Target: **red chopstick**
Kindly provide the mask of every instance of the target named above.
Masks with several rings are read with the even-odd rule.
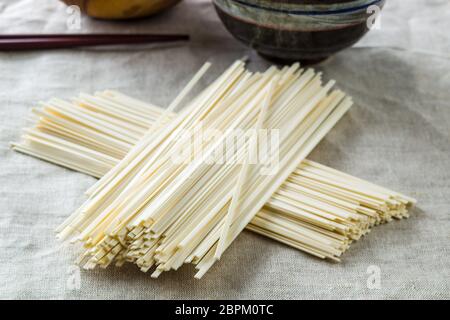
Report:
[[[117,45],[142,44],[161,42],[186,41],[189,40],[189,35],[179,34],[64,34],[32,35],[29,34],[25,35],[0,35],[0,51],[32,50],[51,49],[59,49],[86,46]]]

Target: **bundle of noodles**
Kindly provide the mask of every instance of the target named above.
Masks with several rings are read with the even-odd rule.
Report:
[[[13,145],[16,150],[98,177],[108,174],[88,192],[90,199],[59,229],[61,237],[84,241],[86,249],[80,260],[86,268],[105,267],[114,261],[119,266],[126,261],[135,262],[144,272],[157,265],[154,276],[171,269],[176,269],[184,262],[195,262],[200,270],[196,277],[201,277],[237,235],[243,227],[319,257],[337,260],[348,248],[352,241],[357,240],[375,225],[396,218],[407,217],[407,209],[415,200],[308,160],[303,159],[352,103],[341,91],[328,92],[330,85],[322,88],[319,75],[310,70],[298,70],[298,65],[280,70],[271,67],[265,74],[251,74],[238,62],[188,106],[189,112],[182,112],[178,117],[172,110],[166,111],[111,90],[91,95],[82,94],[71,102],[54,99],[32,111],[38,116],[36,126],[25,130],[22,143]],[[190,118],[191,130],[195,119],[192,114],[201,115],[224,132],[244,109],[241,119],[247,118],[246,128],[280,128],[296,115],[298,119],[292,130],[300,128],[296,140],[285,134],[288,145],[279,152],[286,155],[298,140],[305,142],[285,162],[291,165],[272,176],[263,176],[247,161],[225,166],[197,164],[190,158],[181,164],[160,160],[168,156],[180,137],[173,133]],[[258,142],[250,142],[234,155],[245,159]],[[252,196],[257,184],[251,181],[266,182],[260,191],[263,197]],[[262,205],[251,203],[244,212],[240,208],[251,200],[258,201]],[[197,174],[196,180],[192,181],[192,174]],[[170,192],[169,198],[163,191]]]

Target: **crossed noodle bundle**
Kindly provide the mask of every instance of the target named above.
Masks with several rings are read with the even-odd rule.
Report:
[[[184,263],[195,263],[199,270],[196,277],[201,277],[222,254],[244,227],[253,231],[319,257],[337,260],[352,242],[368,232],[373,225],[408,216],[407,209],[415,200],[305,159],[307,155],[351,105],[351,100],[338,90],[330,91],[334,82],[322,85],[320,75],[311,70],[301,70],[297,64],[279,70],[272,66],[263,74],[247,72],[239,60],[183,109],[178,116],[173,111],[209,66],[203,67],[187,87],[166,111],[112,91],[101,92],[93,96],[84,94],[70,102],[54,99],[32,111],[38,116],[36,126],[25,130],[22,143],[13,145],[16,150],[102,178],[88,193],[88,201],[58,229],[60,238],[83,241],[85,251],[78,261],[88,269],[96,266],[121,265],[126,261],[135,262],[144,272],[156,265],[152,276],[157,277],[161,272],[179,268]],[[279,167],[273,175],[260,175],[262,164],[249,164],[248,157],[261,145],[258,136],[247,141],[231,155],[236,160],[231,164],[210,164],[206,158],[221,148],[230,129],[280,129]],[[206,153],[196,157],[189,153],[183,161],[174,163],[171,159],[180,143],[188,143],[182,132],[194,132],[200,125],[223,133],[218,139],[203,142]]]

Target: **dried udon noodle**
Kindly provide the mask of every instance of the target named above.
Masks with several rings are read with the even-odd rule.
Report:
[[[199,271],[196,276],[201,277],[222,254],[243,227],[321,258],[336,260],[348,249],[351,242],[357,240],[375,225],[408,216],[407,210],[416,200],[305,159],[307,155],[351,105],[351,100],[338,90],[330,91],[332,83],[322,86],[320,76],[312,70],[301,70],[297,64],[281,70],[272,67],[262,74],[245,71],[242,62],[237,62],[178,114],[173,111],[207,67],[203,68],[167,111],[113,91],[100,92],[94,95],[82,94],[71,102],[53,99],[33,111],[36,123],[33,128],[25,129],[22,142],[12,146],[17,150],[103,179],[88,191],[89,200],[58,229],[60,238],[83,242],[85,250],[78,261],[86,268],[106,267],[112,263],[120,265],[127,261],[135,263],[145,272],[156,266],[153,276],[158,276],[161,272],[179,268],[184,263],[195,263]],[[258,175],[258,166],[244,162],[233,165],[207,165],[189,160],[180,164],[171,162],[169,157],[180,137],[180,128],[191,130],[200,123],[225,132],[230,128],[276,128],[285,133],[281,142],[280,161],[285,165],[273,176]],[[237,150],[235,157],[245,158],[255,143]],[[211,142],[205,147],[212,151],[219,146]]]

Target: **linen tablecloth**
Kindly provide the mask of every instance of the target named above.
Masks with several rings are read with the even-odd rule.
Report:
[[[248,54],[250,69],[261,70],[270,64],[230,36],[219,20],[210,1],[186,0],[175,8],[152,18],[131,23],[105,22],[82,18],[80,32],[189,32],[192,37],[191,43],[122,48],[61,50],[42,52],[0,53],[0,298],[75,299],[85,298],[126,299],[186,298],[237,299],[264,299],[343,298],[366,299],[389,298],[450,298],[450,222],[450,4],[448,0],[388,0],[381,18],[381,29],[372,31],[353,48],[344,51],[318,67],[326,77],[336,79],[340,87],[354,97],[355,105],[309,157],[314,160],[417,198],[419,202],[408,220],[397,221],[375,228],[372,233],[353,245],[339,264],[326,262],[249,232],[244,232],[202,280],[193,280],[193,270],[189,267],[165,274],[155,281],[132,265],[89,272],[80,271],[73,266],[76,250],[57,241],[53,230],[84,201],[83,192],[95,182],[93,178],[11,151],[8,142],[19,140],[21,128],[27,125],[27,115],[37,102],[54,96],[68,98],[79,93],[113,88],[165,107],[195,72],[207,59],[215,65],[202,83],[206,84],[236,59]],[[66,7],[56,0],[0,0],[0,33],[47,33],[68,32]],[[372,272],[380,273],[380,286],[370,286]]]

